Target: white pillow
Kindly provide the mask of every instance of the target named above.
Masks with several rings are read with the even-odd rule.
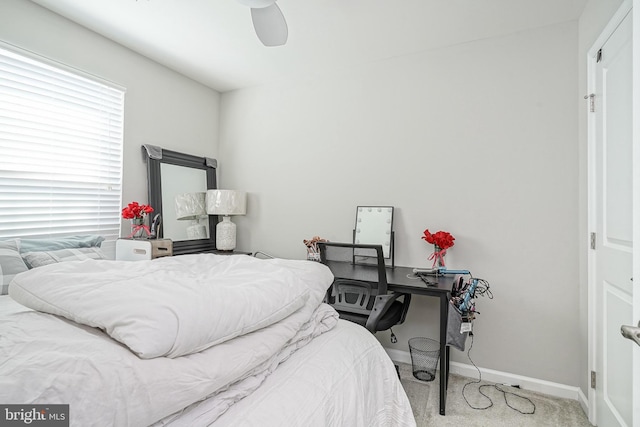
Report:
[[[34,268],[56,263],[63,262],[76,261],[88,259],[107,259],[100,248],[94,247],[86,248],[64,249],[50,251],[32,252],[23,253],[22,257],[30,268]]]
[[[17,274],[28,270],[28,269],[20,255],[19,250],[19,241],[15,239],[10,240],[0,241],[0,295],[4,295],[8,293],[8,287],[10,282]]]

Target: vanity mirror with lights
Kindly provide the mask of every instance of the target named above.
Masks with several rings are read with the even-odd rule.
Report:
[[[394,208],[391,206],[358,206],[356,213],[356,223],[353,232],[353,242],[361,244],[377,244],[382,245],[384,258],[389,263],[391,267],[394,267],[394,243],[393,216]]]
[[[162,219],[162,224],[157,233],[157,238],[167,238],[173,241],[173,255],[215,251],[215,230],[218,216],[210,216],[200,210],[195,209],[192,215],[184,215],[185,199],[191,209],[197,208],[197,196],[205,192],[209,189],[216,189],[216,173],[217,161],[213,159],[186,154],[164,149],[152,145],[146,144],[141,147],[147,163],[148,191],[149,204],[154,208],[154,214],[159,213]]]

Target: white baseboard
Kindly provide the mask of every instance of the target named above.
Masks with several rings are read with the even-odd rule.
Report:
[[[587,417],[589,416],[589,402],[588,397],[584,394],[580,388],[578,388],[578,401],[580,404]]]
[[[518,385],[523,389],[537,392],[561,398],[566,398],[575,400],[579,402],[586,414],[588,414],[588,400],[580,388],[538,379],[479,367],[483,380],[501,384]],[[471,378],[478,378],[478,370],[472,365],[455,362],[450,362],[450,372],[459,375]],[[389,356],[392,360],[397,362],[411,364],[411,358],[409,352],[401,350],[384,348]]]
[[[410,353],[406,351],[400,350],[395,349],[385,348],[386,351],[389,356],[393,361],[402,363],[411,364],[411,360]]]

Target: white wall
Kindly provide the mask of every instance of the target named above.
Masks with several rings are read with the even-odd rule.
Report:
[[[0,1],[0,39],[126,86],[123,201],[146,201],[146,177],[139,145],[147,143],[219,159],[221,186],[250,191],[249,215],[238,219],[240,249],[262,250],[282,256],[304,258],[302,239],[318,234],[333,240],[349,240],[357,204],[391,204],[396,206],[397,262],[404,265],[427,266],[428,246],[419,239],[424,229],[451,231],[458,241],[447,257],[450,266],[468,269],[491,282],[495,300],[479,300],[473,358],[480,366],[580,386],[586,395],[586,286],[583,251],[586,233],[584,103],[579,101],[586,87],[584,54],[622,0],[589,0],[578,27],[570,23],[384,61],[318,78],[227,93],[222,99],[220,146],[218,151],[219,94],[25,0]],[[424,335],[437,338],[436,328],[424,324],[436,321],[437,306],[427,298],[415,298],[406,324],[396,329],[400,341],[396,348],[406,350],[408,337]],[[453,360],[468,362],[465,356],[453,349]],[[384,346],[390,346],[387,334],[379,334]]]
[[[588,309],[587,252],[589,231],[587,225],[587,102],[581,98],[587,94],[587,54],[600,34],[611,18],[624,1],[622,0],[588,0],[579,21],[579,52],[578,56],[579,66],[579,89],[581,97],[579,104],[580,111],[579,118],[579,145],[580,149],[579,162],[579,195],[580,219],[579,223],[580,233],[580,256],[579,260],[580,270],[580,319],[581,357],[580,370],[581,374],[579,386],[586,396],[589,388],[588,345]]]
[[[105,38],[26,0],[1,0],[0,5],[0,40],[33,52],[126,87],[123,162],[123,205],[132,201],[147,202],[146,165],[143,160],[140,146],[147,143],[192,154],[216,158],[218,141],[219,93],[141,56]]]
[[[249,191],[248,216],[237,218],[239,249],[260,250],[282,257],[304,258],[303,239],[318,235],[333,241],[350,241],[356,205],[375,204],[396,206],[395,224],[398,265],[427,266],[430,249],[420,238],[424,229],[450,231],[458,240],[447,256],[449,267],[468,268],[477,276],[489,280],[495,299],[476,301],[481,314],[475,324],[474,360],[479,366],[570,385],[578,385],[581,354],[578,317],[578,152],[577,24],[573,22],[367,64],[323,76],[222,94],[220,148],[220,186]],[[437,337],[437,302],[427,297],[414,298],[406,324],[394,329],[400,342],[392,347],[386,334],[377,334],[385,346],[408,350],[407,339],[416,336]],[[467,356],[453,349],[451,358],[468,364]]]

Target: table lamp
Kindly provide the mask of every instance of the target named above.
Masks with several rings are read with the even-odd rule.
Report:
[[[229,190],[208,190],[206,196],[207,213],[210,215],[223,215],[223,220],[216,225],[216,247],[218,250],[231,251],[235,249],[236,245],[236,225],[230,220],[230,215],[242,215],[246,214],[246,193],[241,191]]]
[[[197,192],[193,193],[186,193],[180,194],[175,197],[176,220],[190,220],[193,222],[186,229],[188,239],[206,239],[207,237],[206,227],[202,224],[199,223],[199,219],[206,216],[205,203],[205,192]]]

